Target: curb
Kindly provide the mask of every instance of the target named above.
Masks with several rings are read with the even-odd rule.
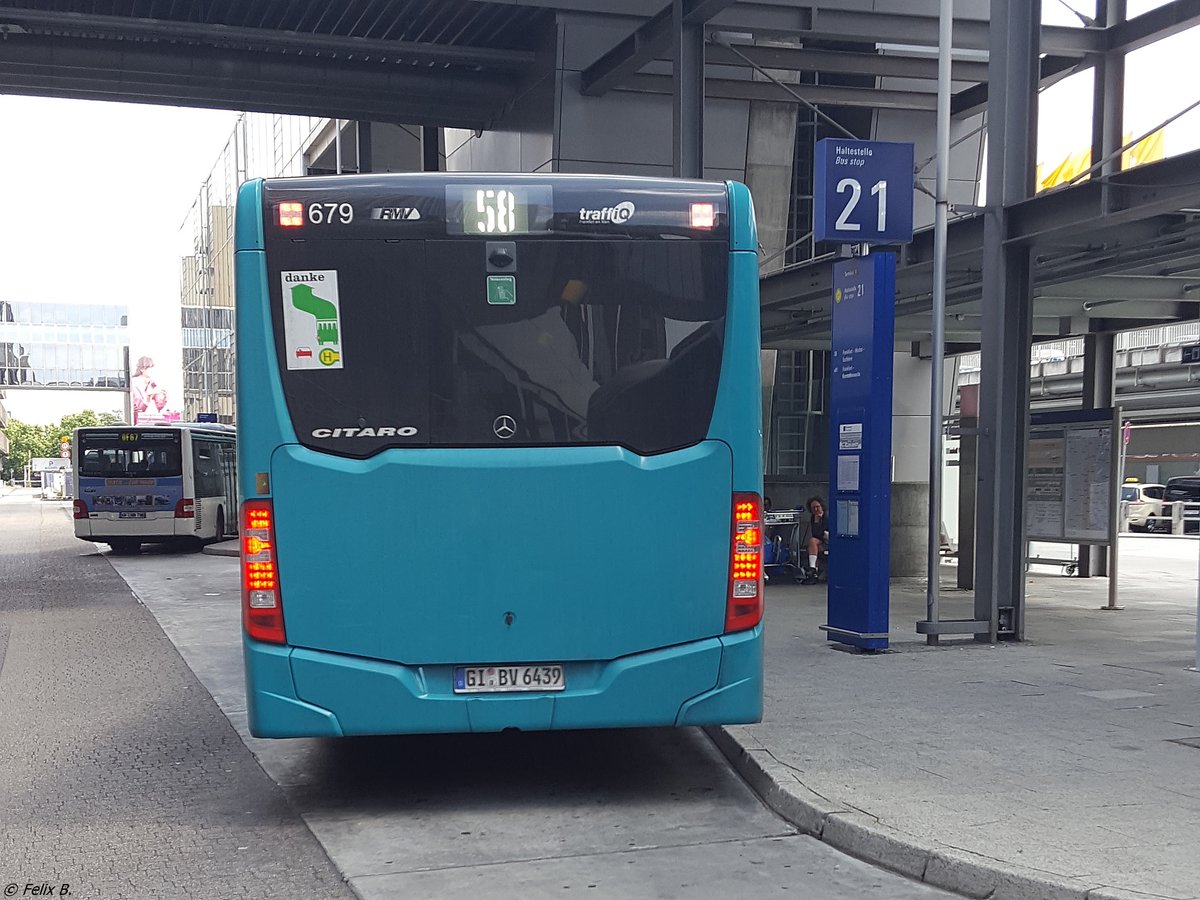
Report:
[[[239,541],[235,540],[229,540],[211,544],[207,544],[202,547],[202,553],[210,555],[236,558],[240,556],[240,550]]]
[[[923,841],[881,825],[875,817],[855,808],[832,801],[808,789],[790,768],[778,762],[743,726],[706,726],[703,730],[739,774],[770,809],[798,829],[847,854],[921,882],[977,900],[1133,900],[1169,900],[1159,895],[1107,887],[1002,861],[928,841]]]

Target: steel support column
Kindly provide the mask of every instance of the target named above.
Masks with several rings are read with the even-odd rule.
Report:
[[[1112,408],[1115,400],[1115,334],[1111,332],[1087,334],[1084,339],[1084,363],[1082,393],[1082,405],[1084,409],[1095,409]],[[1108,576],[1107,546],[1080,545],[1078,549],[1078,577]]]
[[[1125,50],[1107,50],[1098,57],[1094,71],[1092,146],[1091,160],[1094,165],[1114,153],[1123,143],[1123,116],[1125,73]],[[1126,0],[1096,0],[1097,17],[1102,25],[1116,25],[1126,20]],[[1105,162],[1093,177],[1109,176],[1121,170],[1123,155],[1117,154],[1114,158]]]
[[[420,134],[422,162],[422,171],[429,172],[438,172],[441,168],[439,138],[440,129],[434,126],[422,126]]]
[[[1032,195],[1036,138],[1040,0],[993,0],[991,9],[989,70],[987,207],[984,226],[978,505],[977,510],[977,565],[975,619],[989,622],[988,634],[976,634],[977,639],[995,640],[1000,633],[1020,640],[1024,633],[1024,491],[1032,321],[1032,260],[1029,245],[1009,241],[1009,206]],[[1010,610],[1004,630],[1000,628],[1001,610]]]
[[[356,126],[356,170],[359,174],[372,172],[373,168],[371,124],[369,121],[357,121]]]
[[[1093,177],[1099,178],[1119,172],[1123,163],[1120,153],[1107,160],[1123,143],[1123,119],[1125,56],[1123,49],[1106,51],[1098,57],[1094,70],[1093,117],[1091,159],[1093,164],[1104,161]],[[1112,407],[1115,395],[1114,364],[1115,337],[1112,333],[1085,335],[1082,401],[1084,409]],[[1103,576],[1108,574],[1107,547],[1080,545],[1078,549],[1079,577]],[[1096,0],[1096,17],[1099,24],[1106,26],[1118,24],[1126,20],[1126,0]]]
[[[703,178],[704,44],[704,27],[702,22],[689,23],[686,18],[687,11],[684,0],[672,0],[673,68],[673,175],[682,178]]]

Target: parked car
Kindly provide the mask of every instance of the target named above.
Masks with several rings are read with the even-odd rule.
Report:
[[[1200,504],[1200,475],[1171,477],[1166,484],[1163,496],[1163,516],[1170,516],[1173,510],[1165,504],[1182,502],[1188,504]],[[1185,534],[1200,532],[1200,505],[1186,508],[1183,513],[1183,530]]]
[[[1171,515],[1168,511],[1164,519],[1162,500],[1166,486],[1159,484],[1140,484],[1127,482],[1121,486],[1121,500],[1125,503],[1129,519],[1129,531],[1171,531]]]

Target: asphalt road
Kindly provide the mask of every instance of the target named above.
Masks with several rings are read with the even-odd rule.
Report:
[[[910,898],[948,895],[846,856],[796,831],[765,808],[697,729],[681,729],[317,740],[264,741],[248,737],[242,689],[236,559],[154,550],[137,557],[109,557],[86,544],[53,542],[43,553],[84,561],[91,568],[110,562],[166,633],[142,636],[142,641],[174,647],[306,826],[337,869],[361,897],[516,898],[563,897],[755,897],[785,894],[819,898]],[[272,847],[277,857],[289,858],[293,841],[312,840],[306,833]],[[19,522],[0,515],[0,535]],[[64,534],[69,534],[70,518],[56,510]],[[43,567],[60,564],[45,556],[32,564]]]

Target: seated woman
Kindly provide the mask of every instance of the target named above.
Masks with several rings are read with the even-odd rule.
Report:
[[[822,497],[813,496],[807,501],[806,505],[810,514],[809,537],[807,542],[808,558],[808,565],[804,581],[810,584],[816,582],[818,569],[817,565],[819,557],[827,551],[828,541],[828,524]]]

